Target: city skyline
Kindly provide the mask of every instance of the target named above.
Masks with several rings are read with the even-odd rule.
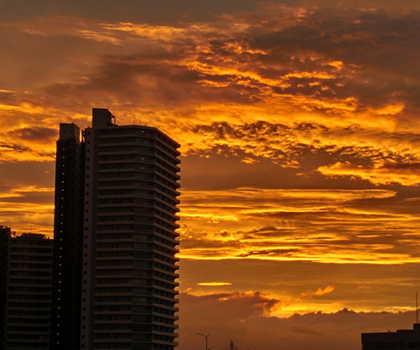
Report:
[[[210,349],[219,350],[233,339],[239,348],[268,349],[281,342],[287,350],[360,348],[360,333],[410,328],[414,321],[415,294],[420,284],[420,245],[419,232],[420,176],[419,39],[420,5],[413,0],[398,4],[388,1],[365,0],[337,3],[330,1],[191,1],[146,3],[126,0],[116,3],[94,1],[69,7],[64,1],[42,1],[35,7],[28,1],[4,1],[0,6],[0,41],[5,50],[0,57],[0,175],[0,221],[14,231],[53,234],[55,144],[59,123],[74,123],[84,129],[90,125],[91,107],[107,108],[117,116],[119,124],[152,126],[162,130],[181,145],[180,266],[180,350],[202,346],[203,339],[195,333],[209,334]]]

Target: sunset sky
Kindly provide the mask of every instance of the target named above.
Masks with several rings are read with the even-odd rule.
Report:
[[[204,339],[194,333],[210,333],[209,346],[212,350],[227,350],[231,339],[240,350],[360,350],[360,333],[411,328],[415,320],[415,293],[420,290],[420,6],[419,0],[392,1],[388,0],[150,0],[72,0],[0,0],[0,222],[18,233],[35,232],[52,236],[55,150],[59,124],[73,122],[84,128],[90,124],[91,107],[108,108],[117,118],[117,124],[140,124],[158,127],[181,144],[180,281],[179,350],[194,350],[204,346]]]

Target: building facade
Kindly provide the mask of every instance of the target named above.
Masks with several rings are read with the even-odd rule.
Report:
[[[9,242],[8,253],[5,325],[6,333],[4,350],[38,349],[49,349],[50,341],[51,284],[52,256],[52,240],[38,234],[23,234],[16,237],[12,237]]]
[[[81,302],[80,349],[90,349],[173,350],[177,343],[177,259],[177,212],[179,180],[179,144],[154,127],[135,125],[117,126],[114,116],[106,109],[95,109],[93,113],[92,126],[84,130],[80,146],[77,145],[77,130],[70,124],[61,124],[60,140],[71,139],[71,146],[59,142],[56,147],[65,153],[73,147],[80,149],[80,159],[75,150],[71,155],[57,152],[56,224],[55,229],[57,242],[54,261],[58,262],[60,256],[64,259],[65,251],[77,247],[82,256],[81,279]],[[71,191],[67,186],[73,187],[73,192],[82,187],[81,200],[76,198],[67,211],[67,194]],[[64,280],[64,271],[55,270],[55,294]],[[53,314],[58,315],[62,305],[56,299]],[[81,227],[68,227],[67,218],[75,225],[82,222]],[[70,180],[62,169],[70,169]],[[74,263],[69,263],[74,271],[78,271]],[[73,240],[68,237],[81,237],[81,246],[77,238]],[[58,325],[62,314],[53,321]],[[65,260],[60,260],[64,269]],[[79,204],[79,209],[71,210]]]

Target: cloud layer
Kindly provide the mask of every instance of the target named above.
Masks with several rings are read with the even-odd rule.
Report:
[[[270,299],[259,293],[247,293],[217,294],[198,297],[183,293],[180,298],[181,302],[189,306],[181,311],[180,349],[187,349],[202,346],[203,339],[193,335],[204,330],[210,334],[208,339],[210,348],[221,349],[228,349],[231,340],[240,349],[254,348],[263,350],[276,348],[287,349],[300,349],[304,350],[324,348],[350,350],[360,348],[361,344],[361,333],[394,331],[401,326],[411,329],[414,316],[414,312],[396,314],[390,313],[359,313],[346,309],[333,313],[312,313],[284,318],[270,316],[270,311],[282,301]],[[184,321],[188,326],[182,327]]]

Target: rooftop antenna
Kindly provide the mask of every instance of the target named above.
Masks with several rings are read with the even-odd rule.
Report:
[[[418,310],[419,312],[418,307],[418,294],[416,291],[416,322],[418,325],[419,321],[419,317]]]

